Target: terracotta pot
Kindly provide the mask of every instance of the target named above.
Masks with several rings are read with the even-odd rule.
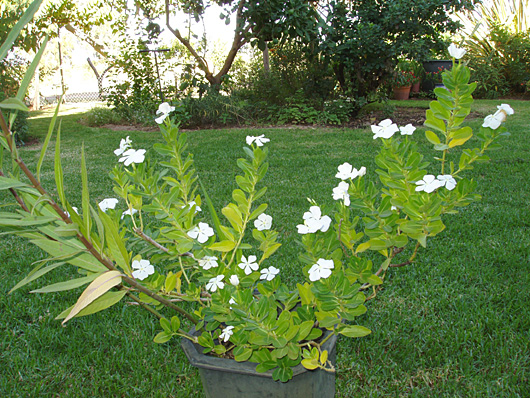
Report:
[[[416,82],[418,83],[414,83],[411,88],[411,92],[414,93],[418,93],[420,90],[420,86],[421,82]]]
[[[408,86],[398,87],[394,87],[393,89],[394,95],[394,99],[399,100],[408,100],[410,93],[411,87],[410,85]]]

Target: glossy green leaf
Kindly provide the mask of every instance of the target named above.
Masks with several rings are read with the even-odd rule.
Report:
[[[371,330],[365,327],[357,325],[346,325],[339,330],[339,333],[345,336],[350,337],[363,337],[371,333]]]
[[[95,300],[79,312],[75,317],[80,317],[90,315],[95,313],[106,309],[117,303],[125,296],[126,292],[124,289],[120,291],[110,291],[104,294]],[[74,306],[67,309],[60,314],[55,318],[56,320],[63,319],[69,315]]]
[[[40,181],[40,172],[45,155],[46,154],[51,137],[52,136],[56,121],[62,100],[62,96],[56,107],[54,114],[52,118],[48,127],[48,131],[43,144],[37,165],[36,170],[36,175],[38,180]]]
[[[30,291],[30,293],[47,293],[63,291],[71,290],[85,285],[91,282],[97,278],[100,274],[92,274],[85,277],[73,279],[68,281],[56,283],[42,288]]]

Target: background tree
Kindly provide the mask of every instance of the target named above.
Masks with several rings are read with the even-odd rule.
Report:
[[[389,77],[398,61],[398,57],[423,60],[446,49],[446,42],[443,35],[456,32],[460,24],[450,19],[451,14],[459,10],[472,7],[470,0],[450,0],[442,2],[438,0],[413,0],[391,1],[361,0],[332,0],[320,3],[322,14],[325,19],[321,26],[321,51],[332,65],[341,88],[357,96],[366,96],[373,92]]]

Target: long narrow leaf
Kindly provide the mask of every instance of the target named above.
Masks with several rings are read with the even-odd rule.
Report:
[[[97,277],[86,289],[81,295],[67,317],[62,322],[63,325],[69,320],[78,314],[82,310],[95,300],[114,287],[120,284],[122,280],[122,275],[119,271],[111,270]]]
[[[28,88],[33,77],[36,69],[38,65],[45,50],[47,44],[50,36],[46,35],[39,49],[26,72],[17,92],[16,98],[23,101]]]
[[[55,126],[56,121],[62,101],[62,95],[59,100],[49,126],[47,135],[44,141],[40,156],[37,164],[36,171],[36,175],[38,180],[40,181],[40,172],[44,158]]]
[[[30,291],[30,293],[47,293],[63,291],[71,290],[85,285],[91,282],[102,274],[93,274],[88,276],[67,281],[63,282],[56,283],[42,288]]]
[[[18,289],[35,280],[56,268],[59,266],[64,264],[64,262],[54,263],[42,268],[45,264],[45,262],[42,262],[36,266],[28,275],[13,287],[8,293],[11,293]]]
[[[57,191],[59,197],[64,210],[66,207],[66,198],[64,190],[64,174],[61,162],[60,149],[61,120],[58,127],[56,139],[55,154],[54,172]]]
[[[80,250],[75,249],[62,242],[54,241],[47,239],[35,239],[30,241],[45,251],[55,258],[59,258],[73,265],[91,272],[99,273],[106,270],[107,268],[96,260],[93,256]]]
[[[34,15],[40,6],[43,0],[35,0],[26,10],[21,18],[15,25],[9,33],[5,41],[0,48],[0,61],[4,59],[18,36],[26,24],[27,24],[31,21]]]
[[[76,315],[76,317],[86,316],[103,310],[110,307],[118,302],[125,296],[126,292],[124,289],[120,291],[111,291],[104,294],[100,297],[87,306]],[[71,306],[60,314],[55,318],[56,320],[63,319],[69,315],[74,306]]]
[[[211,215],[215,230],[220,240],[227,240],[227,238],[223,232],[221,226],[220,221],[214,206],[209,196],[208,195],[206,190],[200,179],[199,178],[199,183],[200,185]]]
[[[91,224],[90,205],[89,200],[88,177],[85,158],[84,143],[81,150],[81,166],[82,188],[82,213],[84,224],[84,235],[88,237],[90,236],[91,228]]]

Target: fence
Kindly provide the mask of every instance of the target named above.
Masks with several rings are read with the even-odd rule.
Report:
[[[81,93],[67,93],[64,97],[64,101],[68,103],[93,102],[96,101],[104,101],[106,96],[97,92],[85,92]],[[43,96],[42,93],[40,97],[41,104],[45,105],[48,104],[55,104],[60,100],[60,95]]]

